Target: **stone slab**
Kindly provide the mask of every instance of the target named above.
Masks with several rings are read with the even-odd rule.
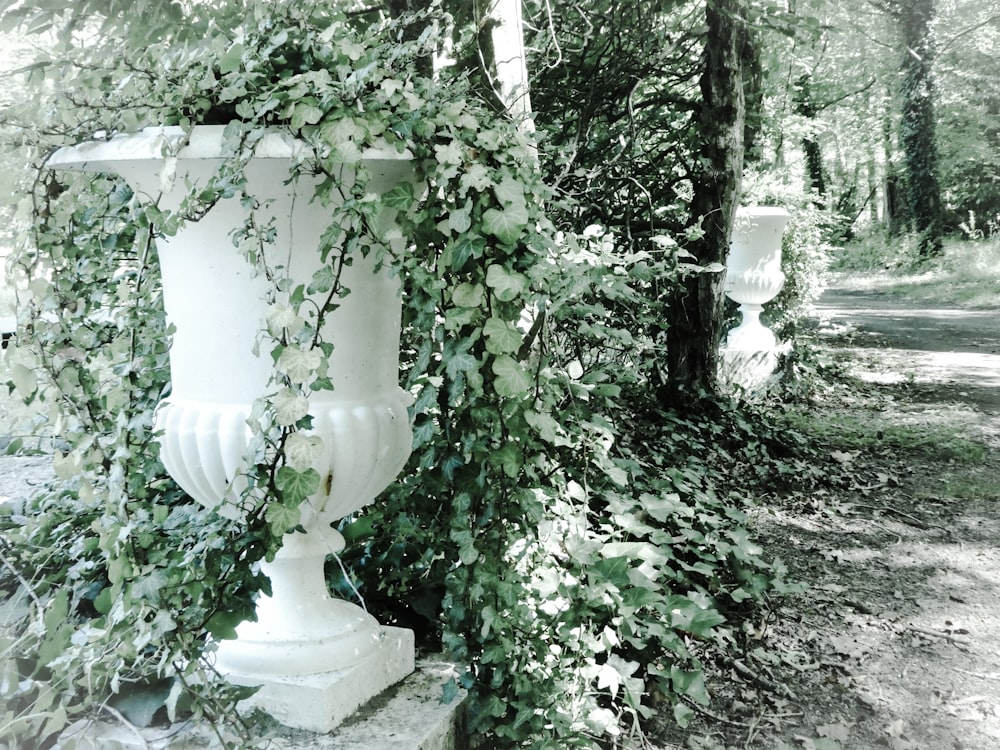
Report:
[[[791,344],[784,344],[770,350],[749,350],[724,347],[719,350],[718,378],[723,387],[740,395],[752,397],[766,395],[769,390],[775,387],[780,380],[779,368],[782,358],[791,351]]]
[[[273,750],[468,750],[465,716],[466,692],[462,690],[448,703],[443,702],[445,685],[456,676],[454,665],[442,660],[428,659],[419,662],[411,675],[364,706],[333,732],[322,734],[276,726],[260,735],[257,745]],[[208,725],[181,724],[159,729],[137,729],[107,722],[79,722],[65,730],[53,750],[195,750],[211,747],[215,739]]]
[[[414,636],[412,630],[383,626],[381,639],[377,647],[359,663],[347,669],[311,675],[283,677],[258,677],[251,675],[226,674],[226,679],[235,684],[261,687],[252,697],[240,703],[238,707],[241,711],[256,709],[263,711],[285,726],[321,733],[331,732],[362,706],[414,671]]]

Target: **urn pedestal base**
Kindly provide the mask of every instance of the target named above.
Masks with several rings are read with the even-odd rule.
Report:
[[[370,650],[358,663],[340,670],[309,675],[289,676],[266,676],[226,673],[226,679],[234,684],[260,687],[257,693],[239,704],[240,710],[261,709],[285,726],[321,733],[330,733],[367,702],[414,671],[414,636],[411,630],[384,626],[378,647]]]
[[[792,349],[791,344],[786,343],[764,350],[724,347],[720,349],[718,373],[720,383],[728,390],[742,396],[751,398],[764,396],[780,382],[781,376],[779,369],[782,358],[790,353]]]

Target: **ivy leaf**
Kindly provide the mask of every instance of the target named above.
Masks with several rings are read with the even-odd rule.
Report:
[[[219,64],[220,72],[223,75],[240,70],[245,49],[242,43],[236,42],[229,48]]]
[[[700,705],[707,706],[710,702],[702,670],[683,670],[676,666],[671,666],[671,680],[675,693],[689,697]]]
[[[312,280],[306,290],[308,294],[325,293],[331,290],[336,280],[336,276],[333,267],[324,263],[313,275]]]
[[[528,221],[528,213],[526,207],[522,204],[514,204],[503,209],[489,208],[483,214],[483,227],[486,232],[506,244],[512,244],[516,242],[527,225]]]
[[[467,201],[463,208],[456,208],[449,213],[448,222],[451,231],[457,234],[461,234],[469,230],[472,222],[470,213],[472,206],[471,201]]]
[[[290,120],[291,127],[297,130],[302,128],[306,125],[318,124],[324,115],[323,110],[318,107],[308,104],[299,101],[294,107]]]
[[[482,256],[485,249],[485,241],[481,236],[474,234],[462,234],[453,241],[448,243],[442,255],[441,264],[460,271],[470,258],[478,258]]]
[[[281,494],[282,504],[294,508],[318,491],[321,483],[321,478],[318,472],[311,468],[305,470],[301,472],[290,466],[286,465],[278,469],[275,478],[275,486]],[[287,528],[296,525],[297,521]]]
[[[289,388],[284,388],[273,396],[272,402],[275,412],[275,418],[278,424],[285,427],[293,425],[308,414],[309,400],[299,393]]]
[[[279,369],[286,374],[293,383],[303,383],[311,377],[319,367],[322,360],[322,353],[314,349],[305,350],[295,346],[286,346],[280,353],[277,362]]]
[[[512,301],[523,292],[527,285],[527,278],[520,273],[508,271],[505,267],[499,264],[493,264],[487,270],[486,282],[500,301]]]
[[[681,703],[676,703],[673,708],[673,713],[675,721],[681,729],[686,729],[695,714],[694,710],[685,704]]]
[[[492,370],[496,378],[494,382],[494,387],[499,396],[512,397],[520,396],[527,392],[531,383],[529,376],[521,364],[508,355],[502,355],[493,362]]]
[[[483,333],[486,338],[486,347],[489,352],[495,354],[508,354],[516,352],[520,349],[522,339],[519,331],[508,322],[492,316],[484,325]]]
[[[298,525],[301,520],[301,514],[298,507],[290,507],[281,502],[272,502],[268,504],[265,514],[265,519],[269,525],[272,533],[275,537],[280,537]]]
[[[476,308],[482,305],[484,298],[484,290],[482,285],[463,282],[454,289],[452,296],[452,301],[456,306],[466,308]]]
[[[477,362],[475,356],[468,352],[458,352],[446,358],[445,367],[448,375],[452,380],[457,379],[460,373],[467,372],[476,368]]]
[[[145,728],[150,726],[157,711],[164,706],[169,696],[173,682],[171,678],[151,684],[134,684],[130,686],[128,693],[115,696],[109,701],[111,705],[129,720],[136,727]]]
[[[211,636],[217,640],[231,640],[237,638],[236,627],[241,623],[244,618],[238,613],[230,611],[220,611],[213,613],[206,624],[206,629]]]
[[[509,442],[501,448],[492,452],[489,459],[491,465],[501,468],[505,475],[513,479],[517,476],[523,464],[523,456],[521,447],[517,444],[513,442]]]
[[[323,452],[323,440],[317,435],[307,435],[301,432],[293,432],[286,439],[284,449],[284,455],[289,466],[299,471],[304,471],[310,468]]]
[[[34,370],[27,367],[24,364],[16,363],[11,370],[12,381],[19,396],[24,399],[31,397],[36,391],[38,386],[37,376]]]
[[[381,195],[381,203],[386,206],[403,211],[408,211],[415,201],[414,187],[410,182],[404,181],[397,184],[391,189]]]
[[[525,206],[525,197],[522,182],[509,175],[503,178],[500,183],[495,186],[494,193],[502,205]]]
[[[725,617],[713,609],[703,608],[686,597],[676,595],[668,598],[667,605],[671,620],[671,627],[695,635],[705,637],[711,634],[712,629],[725,621]]]

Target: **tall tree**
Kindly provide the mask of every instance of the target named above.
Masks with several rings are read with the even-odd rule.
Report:
[[[941,191],[939,183],[935,112],[935,95],[932,66],[934,58],[934,46],[931,31],[931,24],[935,9],[935,0],[901,0],[892,4],[893,13],[898,22],[904,50],[901,66],[901,106],[900,139],[905,161],[905,183],[907,200],[916,230],[921,234],[919,252],[922,257],[932,257],[941,253],[944,230]]]
[[[701,101],[698,116],[697,152],[692,174],[693,192],[690,208],[691,223],[700,227],[700,236],[687,247],[699,264],[707,268],[726,264],[734,215],[739,201],[744,159],[745,131],[748,110],[747,91],[756,74],[757,40],[749,22],[749,0],[708,0],[705,6],[706,38],[703,52],[700,82]],[[712,270],[687,276],[668,299],[667,370],[673,385],[713,393],[717,387],[717,363],[722,324],[723,274]]]

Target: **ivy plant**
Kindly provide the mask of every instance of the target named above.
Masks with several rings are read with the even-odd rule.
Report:
[[[601,228],[557,231],[545,213],[548,195],[528,136],[478,98],[460,74],[423,74],[446,20],[436,12],[368,24],[329,3],[259,1],[239,19],[207,2],[109,56],[70,44],[60,59],[32,70],[64,73],[62,92],[40,88],[22,146],[36,164],[26,203],[33,222],[14,269],[26,288],[11,388],[46,405],[67,447],[56,456],[57,485],[22,516],[3,516],[8,591],[28,591],[29,614],[2,635],[4,709],[0,737],[10,742],[47,741],[81,715],[128,715],[134,723],[188,713],[215,720],[219,744],[246,747],[253,740],[230,720],[242,692],[213,678],[207,651],[252,612],[253,595],[269,586],[253,563],[273,554],[320,479],[310,468],[309,397],[332,386],[322,324],[345,294],[338,270],[363,253],[403,279],[403,381],[414,396],[412,462],[375,506],[343,523],[351,569],[398,620],[406,603],[461,666],[461,677],[445,690],[470,689],[471,729],[483,746],[596,747],[638,736],[653,710],[669,710],[682,725],[709,699],[701,666],[705,647],[728,641],[741,609],[781,584],[780,566],[769,564],[747,535],[739,495],[715,492],[721,475],[685,457],[687,423],[674,421],[649,385],[660,354],[649,323],[660,314],[652,290],[683,271],[669,237],[624,256]],[[271,388],[256,405],[243,522],[231,522],[195,505],[167,477],[159,460],[152,410],[168,388],[168,345],[155,252],[156,242],[230,197],[243,202],[245,221],[233,229],[233,244],[272,285],[270,312],[260,323],[260,350],[275,361]],[[54,147],[163,123],[189,129],[204,123],[224,124],[228,155],[207,184],[199,184],[175,212],[140,199],[115,177],[72,177],[45,170],[44,160]],[[288,178],[316,177],[313,199],[328,213],[329,226],[316,250],[325,263],[311,280],[293,281],[266,260],[273,233],[244,177],[257,142],[278,131],[305,145]],[[375,145],[409,153],[416,176],[379,196],[370,192],[361,154]],[[114,22],[95,19],[68,36],[114,32]],[[337,178],[346,164],[358,175],[348,186]],[[389,227],[373,219],[385,207],[395,212]]]

